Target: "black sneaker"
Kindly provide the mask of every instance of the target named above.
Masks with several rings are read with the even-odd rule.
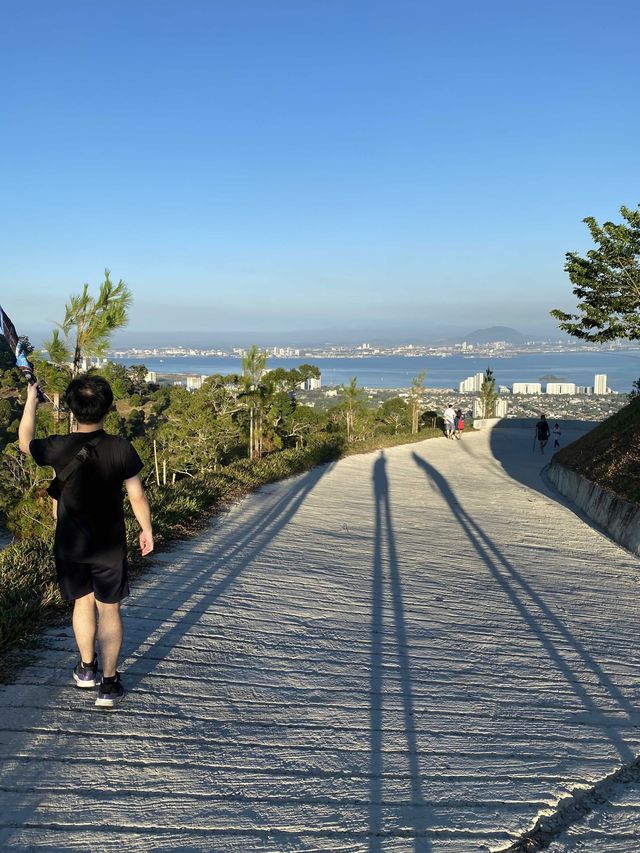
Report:
[[[125,691],[120,678],[120,673],[117,672],[115,678],[105,679],[104,676],[98,690],[98,695],[95,702],[95,706],[108,708],[113,707],[119,703],[125,695]]]
[[[87,665],[81,661],[74,667],[73,676],[77,687],[82,688],[94,688],[96,684],[96,678],[98,665],[97,660],[95,656],[91,664]]]

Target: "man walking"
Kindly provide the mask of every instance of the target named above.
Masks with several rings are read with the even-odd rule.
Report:
[[[73,379],[65,393],[66,402],[78,424],[77,432],[64,436],[52,435],[44,439],[35,439],[37,385],[28,386],[27,399],[19,429],[19,446],[21,451],[32,456],[39,466],[51,465],[56,471],[54,510],[56,525],[54,552],[58,581],[63,599],[74,602],[72,623],[80,659],[73,672],[74,681],[79,688],[94,688],[97,683],[98,662],[94,647],[97,637],[102,666],[102,675],[95,704],[99,707],[114,707],[126,694],[117,667],[123,633],[119,602],[129,594],[126,555],[126,541],[122,487],[124,483],[135,516],[141,528],[139,539],[143,557],[153,551],[153,538],[149,506],[139,476],[143,464],[129,440],[104,433],[103,422],[113,403],[113,395],[108,382],[100,376],[90,375]]]
[[[449,403],[443,414],[444,424],[446,437],[453,439],[454,437],[454,429],[456,412],[451,403]]]
[[[550,436],[550,429],[545,414],[541,414],[540,418],[535,427],[535,432],[540,448],[541,453],[543,453]]]

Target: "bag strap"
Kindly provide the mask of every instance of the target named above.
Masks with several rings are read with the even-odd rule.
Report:
[[[79,466],[87,459],[104,437],[106,433],[102,433],[101,435],[95,436],[86,443],[81,449],[56,477],[58,482],[61,489],[66,482]]]

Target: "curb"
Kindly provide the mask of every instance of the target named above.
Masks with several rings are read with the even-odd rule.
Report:
[[[616,542],[640,557],[640,510],[639,506],[616,496],[574,471],[552,460],[545,473],[549,480],[560,493],[575,504],[593,521],[599,526]]]

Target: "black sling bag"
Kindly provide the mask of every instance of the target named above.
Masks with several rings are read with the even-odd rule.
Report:
[[[89,456],[104,437],[105,433],[90,439],[73,458],[51,482],[46,491],[55,501],[60,500],[64,486],[71,476]]]

